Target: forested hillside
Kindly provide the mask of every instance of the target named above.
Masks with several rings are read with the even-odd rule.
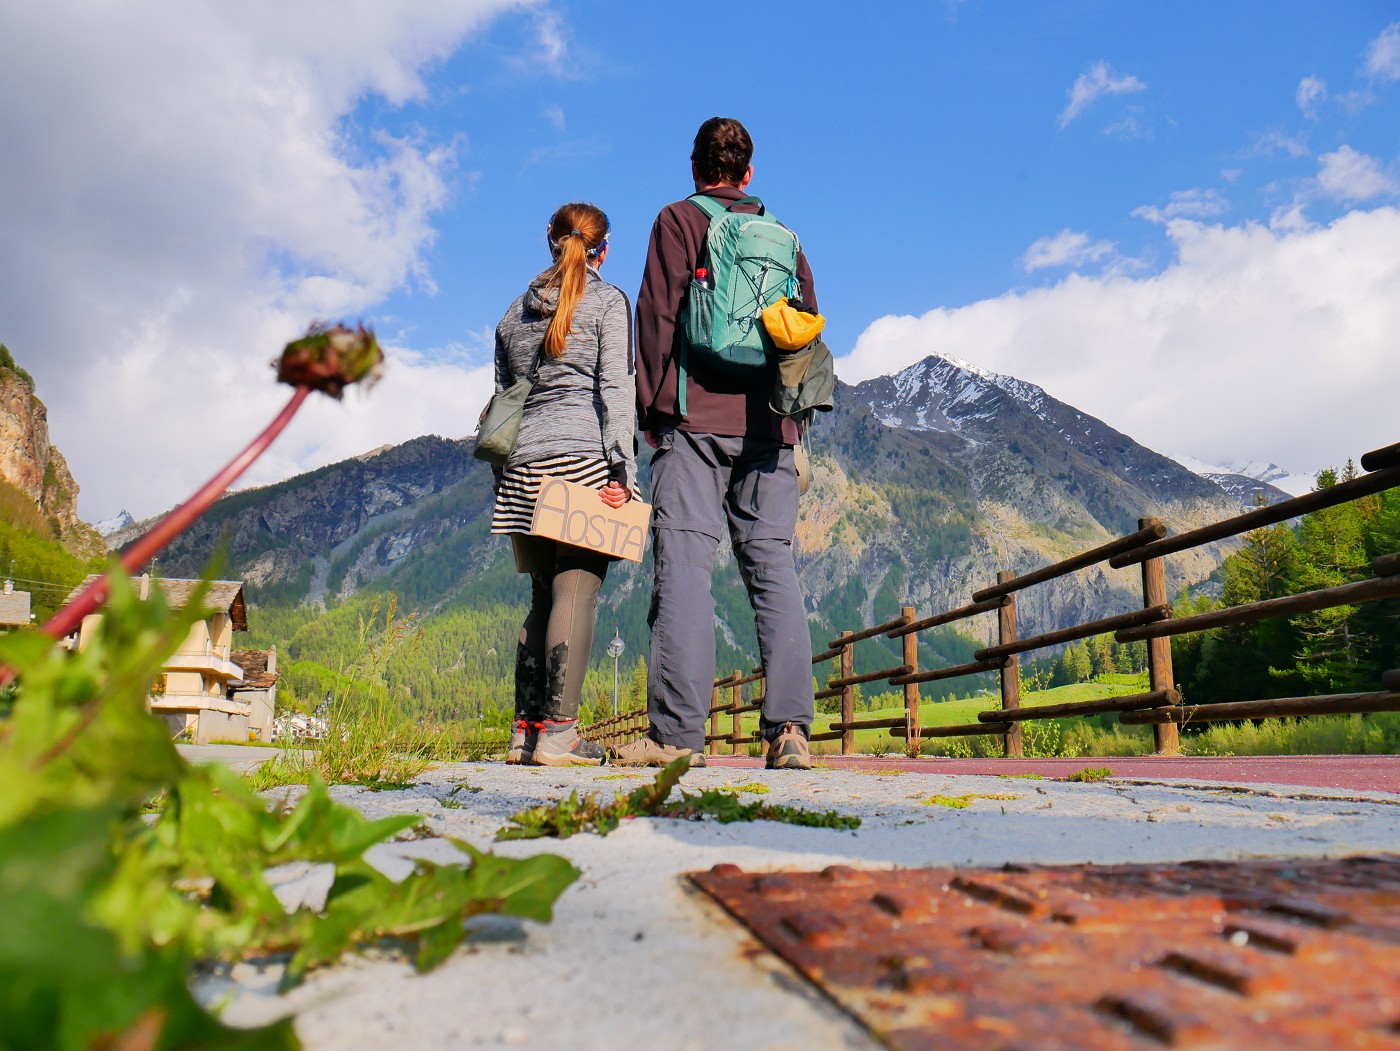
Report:
[[[1391,601],[1346,607],[1225,628],[1172,640],[1175,671],[1189,702],[1210,703],[1288,696],[1378,690],[1380,673],[1400,665],[1400,602]],[[1243,547],[1220,567],[1221,599],[1178,603],[1178,614],[1240,604],[1369,578],[1374,557],[1400,551],[1400,491],[1391,491],[1306,515],[1296,527],[1282,524],[1248,533]],[[1326,470],[1318,479],[1320,489],[1336,484],[1338,473]],[[1343,481],[1356,475],[1350,463],[1339,475]]]

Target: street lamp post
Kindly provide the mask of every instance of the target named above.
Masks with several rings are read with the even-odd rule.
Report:
[[[619,659],[625,648],[624,643],[620,636],[620,629],[616,629],[614,637],[607,646],[607,653],[614,659],[614,679],[613,702],[614,717],[618,714],[618,682],[619,678],[618,667]]]

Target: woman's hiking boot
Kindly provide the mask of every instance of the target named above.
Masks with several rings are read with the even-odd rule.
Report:
[[[812,762],[809,742],[803,727],[789,722],[769,741],[766,756],[766,768],[771,769],[793,769],[808,770],[812,768]]]
[[[612,750],[612,765],[623,766],[665,766],[683,756],[690,756],[690,768],[703,767],[707,765],[703,753],[681,747],[666,745],[653,739],[649,735]]]
[[[578,732],[577,720],[548,720],[534,725],[540,727],[535,743],[531,761],[534,765],[555,766],[600,766],[605,761],[606,753],[602,746],[581,736]]]
[[[521,764],[531,764],[538,734],[534,724],[526,720],[517,720],[514,724],[511,738],[507,750],[505,762],[512,765]]]

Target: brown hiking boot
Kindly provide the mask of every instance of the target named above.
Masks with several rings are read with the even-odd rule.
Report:
[[[606,752],[602,746],[581,736],[578,732],[577,720],[547,720],[541,724],[530,761],[533,765],[556,766],[600,766],[605,762]]]
[[[638,740],[614,749],[612,756],[612,765],[623,766],[664,766],[684,756],[690,756],[690,768],[703,767],[706,765],[704,754],[690,749],[662,744],[648,736],[644,736]]]
[[[506,755],[505,762],[512,765],[531,763],[538,733],[533,724],[525,720],[517,720],[513,726],[513,730]]]
[[[766,757],[766,769],[793,769],[808,770],[812,768],[812,762],[809,743],[802,727],[789,722],[785,724],[780,733],[769,741]]]

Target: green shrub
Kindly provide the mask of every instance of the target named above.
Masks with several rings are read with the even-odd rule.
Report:
[[[237,775],[221,766],[191,767],[182,760],[161,722],[145,708],[150,683],[199,615],[200,594],[181,612],[168,611],[158,589],[150,601],[138,601],[129,579],[118,577],[98,630],[81,652],[71,653],[36,631],[0,637],[0,661],[17,673],[13,705],[0,732],[0,914],[6,922],[0,965],[0,1040],[6,1048],[100,1047],[274,1051],[299,1047],[290,1019],[246,1031],[227,1027],[195,1002],[186,983],[198,961],[289,953],[284,984],[360,945],[394,939],[423,971],[445,960],[464,936],[463,918],[489,911],[547,921],[555,899],[579,873],[564,859],[546,854],[519,861],[474,851],[469,866],[419,864],[409,877],[396,883],[364,861],[365,850],[421,821],[417,814],[372,821],[330,799],[323,782],[315,777],[295,810],[272,809]],[[294,861],[333,865],[333,886],[324,907],[287,910],[266,877],[269,868]]]

